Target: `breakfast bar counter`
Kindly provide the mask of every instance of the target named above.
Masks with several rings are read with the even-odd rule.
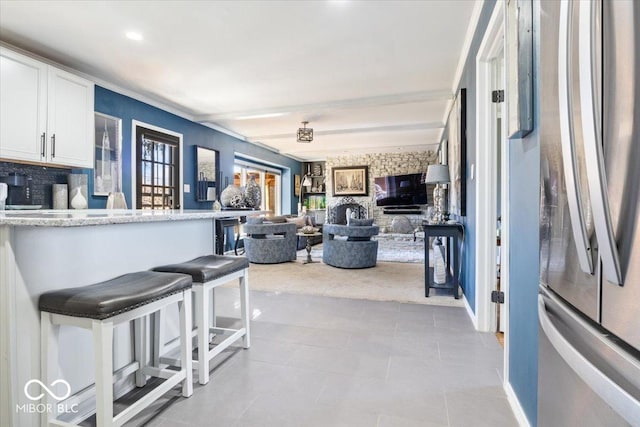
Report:
[[[64,288],[84,286],[103,281],[128,273],[145,270],[161,265],[182,262],[214,252],[214,218],[260,215],[265,211],[213,211],[85,210],[51,211],[38,210],[34,211],[1,211],[0,217],[0,426],[38,426],[40,417],[37,408],[23,390],[30,380],[40,378],[40,317],[38,309],[38,298],[43,292]],[[90,334],[74,328],[62,328],[59,335],[59,375],[69,382],[72,393],[90,387],[93,382],[93,372],[90,361],[93,352]],[[114,369],[122,368],[133,360],[130,329],[125,325],[114,332]],[[125,378],[114,385],[116,394],[128,391],[132,386],[131,378]],[[31,384],[34,389],[29,395],[37,395],[47,391]],[[177,333],[177,326],[171,332]]]

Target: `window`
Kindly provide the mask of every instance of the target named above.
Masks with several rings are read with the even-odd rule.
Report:
[[[260,186],[262,197],[260,210],[269,210],[275,215],[281,215],[281,171],[276,169],[257,164],[252,163],[242,160],[236,159],[234,167],[234,185],[239,186],[245,186],[252,175],[255,179],[255,182]]]
[[[141,209],[180,209],[180,201],[179,180],[180,172],[179,149],[180,139],[176,136],[171,135],[139,126],[136,126],[136,157],[137,161],[136,170],[136,208]]]

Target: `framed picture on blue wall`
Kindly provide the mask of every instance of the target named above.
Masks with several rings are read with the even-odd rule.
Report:
[[[121,119],[104,114],[96,112],[94,120],[95,134],[94,159],[94,195],[99,196],[107,196],[111,192],[122,192],[122,159],[121,152],[122,146],[121,123]]]

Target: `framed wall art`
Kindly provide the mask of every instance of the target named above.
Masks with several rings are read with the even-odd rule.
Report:
[[[532,0],[508,0],[506,14],[506,70],[508,114],[507,121],[507,138],[522,138],[533,130],[533,42],[532,19]]]
[[[368,178],[368,166],[351,166],[347,167],[336,167],[332,168],[332,184],[333,196],[368,196],[368,189],[369,185]]]
[[[121,147],[122,143],[121,126],[121,119],[104,114],[95,112],[94,121],[95,138],[94,151],[94,177],[93,194],[99,196],[107,196],[111,192],[122,192],[122,164]]]
[[[301,176],[296,174],[295,176],[294,174],[294,193],[296,197],[300,197],[301,191]]]
[[[466,89],[462,88],[458,93],[455,100],[449,116],[448,125],[447,163],[449,167],[449,172],[451,181],[449,185],[449,213],[459,216],[466,216]]]

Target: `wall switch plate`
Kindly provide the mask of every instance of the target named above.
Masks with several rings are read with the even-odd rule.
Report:
[[[186,193],[190,193],[190,184],[183,184],[183,192]]]

